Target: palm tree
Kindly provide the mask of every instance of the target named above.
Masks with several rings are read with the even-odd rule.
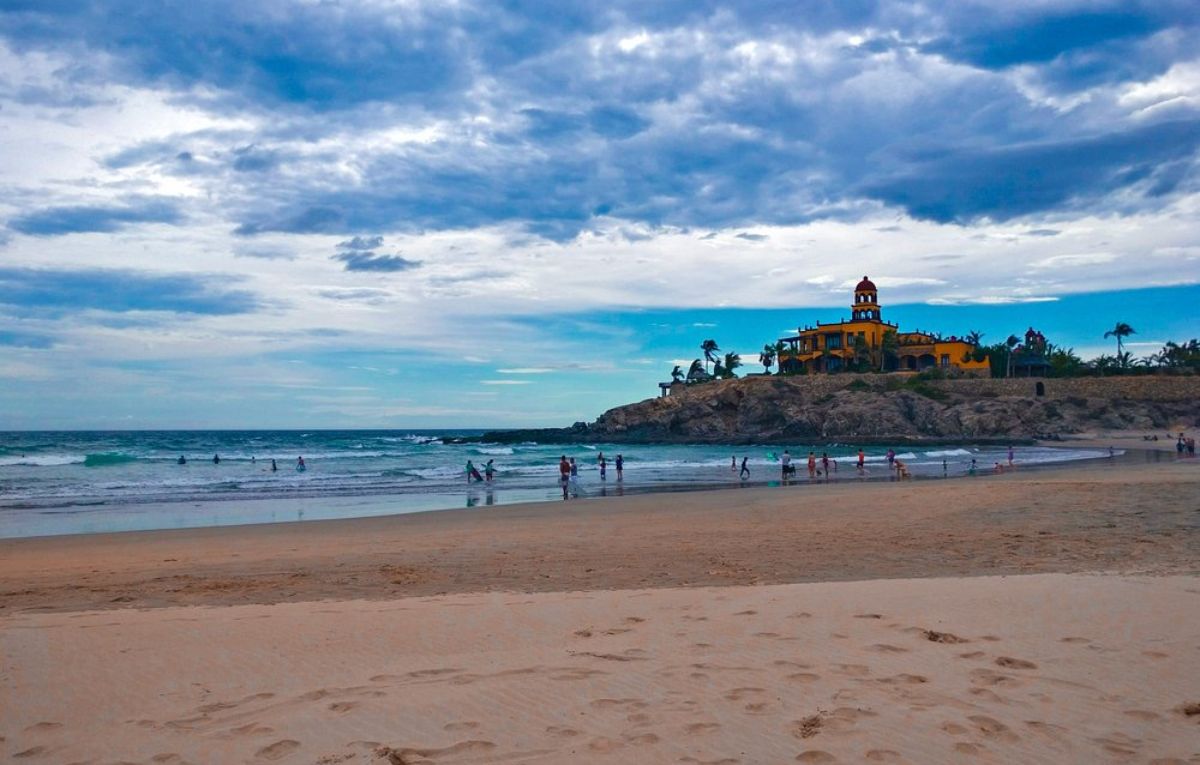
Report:
[[[733,352],[724,354],[723,371],[722,376],[727,378],[734,377],[734,370],[743,365],[739,354]]]
[[[690,366],[686,378],[688,382],[706,379],[708,375],[700,359],[695,359]]]
[[[775,346],[771,344],[765,344],[758,358],[760,364],[764,365],[764,374],[770,374],[770,367],[773,366],[777,355],[777,351]]]
[[[972,329],[967,335],[965,339],[969,343],[974,346],[978,346],[981,345],[982,338],[984,337],[984,333]]]
[[[679,365],[675,365],[671,372],[671,377],[673,382],[678,382],[684,377],[684,373]]]
[[[1013,349],[1020,343],[1020,339],[1015,335],[1010,335],[1005,342],[1005,345],[1007,349],[1007,357],[1006,362],[1007,370],[1006,377],[1012,377],[1013,369]]]
[[[715,363],[717,360],[717,354],[720,350],[715,340],[711,339],[707,339],[702,342],[700,347],[704,355],[705,363],[705,371],[707,372],[709,363]]]
[[[1137,332],[1128,324],[1123,322],[1118,322],[1112,330],[1108,331],[1104,334],[1104,338],[1115,337],[1117,344],[1117,358],[1120,359],[1123,345],[1122,339]]]

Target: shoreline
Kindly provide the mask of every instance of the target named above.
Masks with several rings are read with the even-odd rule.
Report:
[[[139,502],[101,500],[62,504],[20,503],[3,507],[5,528],[0,530],[0,540],[43,537],[196,528],[211,526],[238,526],[399,515],[562,501],[557,482],[538,488],[507,488],[499,482],[485,485],[471,484],[461,491],[306,495],[295,496],[156,499]],[[895,482],[901,479],[881,462],[872,461],[865,473],[858,473],[850,457],[839,460],[848,467],[833,477],[805,477],[803,457],[796,458],[797,474],[791,478],[643,484],[593,480],[577,483],[572,501],[605,499],[615,497],[767,488],[784,489],[830,484]],[[1006,471],[1041,471],[1061,468],[1092,469],[1104,464],[1146,461],[1151,454],[1159,455],[1163,450],[1122,445],[1123,454],[1048,462],[1024,463],[1004,467]],[[963,461],[944,474],[914,472],[908,480],[922,481],[975,478],[993,474],[993,466],[979,465],[975,476],[962,468]],[[1104,451],[1097,440],[1082,438],[1072,445],[1049,441],[1037,445],[1067,451],[1073,446]],[[100,520],[88,527],[87,520],[94,512]],[[76,530],[82,524],[88,530]]]

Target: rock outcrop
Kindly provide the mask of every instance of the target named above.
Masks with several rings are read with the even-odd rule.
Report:
[[[1098,430],[1137,429],[1151,433],[1200,424],[1200,377],[1043,381],[1040,396],[1034,380],[920,380],[888,375],[842,375],[817,377],[758,376],[694,385],[676,385],[671,395],[610,409],[591,424],[577,423],[570,428],[485,433],[485,441],[664,443],[769,443],[853,440],[857,443],[914,441],[959,442],[1013,441]]]

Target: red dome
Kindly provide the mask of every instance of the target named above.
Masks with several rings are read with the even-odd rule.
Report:
[[[870,281],[868,277],[864,275],[863,280],[859,282],[855,288],[855,292],[872,291],[877,291],[876,285]]]

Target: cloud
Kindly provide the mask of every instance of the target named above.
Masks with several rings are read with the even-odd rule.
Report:
[[[544,374],[554,372],[555,368],[545,367],[524,367],[522,368],[507,368],[497,369],[496,372],[502,374]]]
[[[421,261],[410,260],[398,255],[379,255],[372,252],[348,252],[334,255],[332,259],[342,262],[346,271],[401,272],[411,270],[422,266]]]
[[[54,340],[43,335],[16,331],[0,330],[0,346],[4,346],[34,349],[44,349],[54,347]]]
[[[88,269],[70,271],[27,268],[0,268],[0,303],[30,313],[58,315],[92,309],[111,312],[160,311],[189,314],[224,315],[247,313],[260,307],[259,299],[249,291],[230,288],[239,280],[231,277],[188,274],[157,274],[135,271]]]
[[[1048,209],[1079,206],[1121,189],[1134,197],[1160,196],[1173,190],[1183,179],[1172,172],[1181,163],[1190,163],[1200,147],[1200,119],[1160,123],[1091,137],[1016,145],[995,149],[950,149],[912,163],[909,168],[888,179],[870,182],[861,187],[864,194],[905,208],[912,216],[942,222],[969,222],[983,217],[1002,221]]]
[[[754,242],[760,242],[768,240],[769,236],[763,235],[743,232],[736,235],[737,238]]]
[[[368,250],[375,250],[383,245],[383,236],[373,236],[369,237],[355,236],[352,239],[340,242],[335,246],[339,249],[355,251]]]
[[[182,223],[183,216],[174,200],[148,199],[128,202],[120,205],[93,205],[54,207],[21,214],[9,220],[8,227],[20,233],[37,236],[56,236],[74,233],[97,232],[112,232],[138,223],[162,223],[176,225]]]
[[[481,380],[480,383],[484,385],[499,386],[505,386],[524,385],[531,384],[531,381],[527,380]]]

